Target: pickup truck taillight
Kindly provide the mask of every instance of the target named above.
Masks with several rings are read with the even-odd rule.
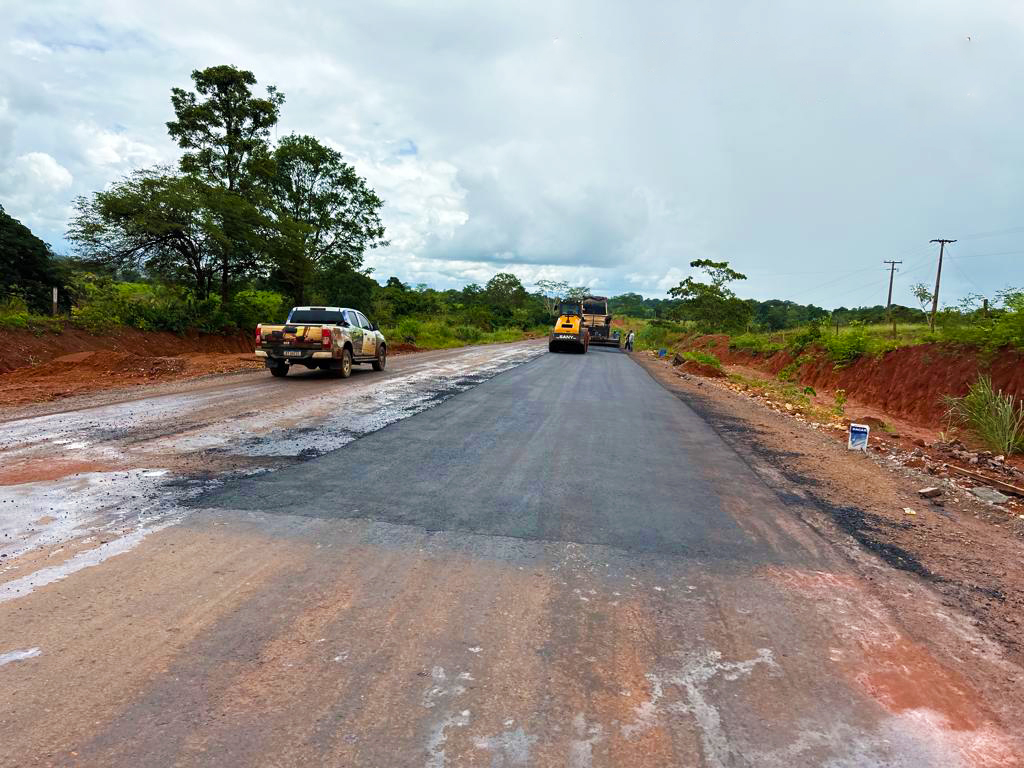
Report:
[[[322,333],[321,340],[323,349],[330,349],[332,344],[332,337],[330,329],[324,328],[321,333]]]
[[[262,344],[262,326],[258,325],[255,332],[255,344],[258,349]]]

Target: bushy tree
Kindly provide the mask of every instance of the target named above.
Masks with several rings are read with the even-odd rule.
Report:
[[[243,195],[254,192],[260,185],[260,180],[271,175],[273,170],[269,140],[270,130],[278,122],[281,105],[286,98],[273,86],[268,86],[266,98],[255,97],[251,91],[257,80],[252,72],[226,64],[192,72],[194,91],[173,87],[171,100],[176,119],[167,123],[168,132],[184,151],[180,163],[181,170],[209,183]]]
[[[498,273],[488,281],[484,289],[484,295],[487,302],[494,311],[507,315],[515,309],[521,308],[525,305],[528,295],[519,278],[511,273]]]
[[[746,302],[736,297],[735,293],[728,287],[728,283],[739,280],[745,280],[746,276],[730,268],[727,262],[717,262],[706,259],[691,261],[690,267],[704,270],[710,282],[700,282],[689,277],[668,292],[679,301],[674,313],[677,317],[693,321],[705,331],[730,331],[743,329],[752,318],[752,309]]]
[[[192,177],[173,173],[168,169],[158,168],[136,172],[91,197],[80,197],[75,200],[76,213],[70,223],[67,235],[89,267],[101,267],[119,272],[138,269],[170,282],[190,283],[198,298],[205,299],[209,294],[219,262],[217,243],[219,227],[212,212],[209,188]]]
[[[254,94],[255,75],[226,64],[192,72],[193,90],[172,88],[171,100],[176,118],[166,124],[170,135],[184,151],[178,169],[158,168],[138,171],[88,198],[79,198],[68,234],[79,256],[91,264],[123,272],[130,270],[170,283],[190,285],[201,300],[218,288],[222,303],[227,304],[231,291],[256,281],[284,288],[296,304],[314,296],[336,304],[358,298],[368,302],[376,283],[362,271],[364,251],[386,243],[379,212],[383,202],[338,152],[309,136],[289,136],[272,148],[269,130],[276,124],[284,96],[271,85],[264,96]]]
[[[297,305],[302,303],[312,282],[316,282],[322,294],[328,282],[337,283],[336,274],[359,272],[363,264],[363,255],[366,250],[387,244],[379,214],[383,202],[337,151],[324,145],[313,137],[292,135],[282,139],[273,152],[274,172],[269,188],[281,233],[280,247],[275,256],[274,280],[286,288]]]
[[[266,213],[269,203],[265,191],[274,169],[269,137],[271,128],[277,123],[284,96],[273,86],[268,86],[266,97],[256,97],[251,90],[257,80],[252,72],[227,65],[192,71],[194,90],[173,88],[171,98],[175,119],[167,123],[168,132],[184,152],[180,161],[180,171],[206,186],[210,222],[217,228],[211,241],[215,243],[222,301],[227,301],[233,278],[258,272],[261,258],[268,255],[265,247],[270,226]]]

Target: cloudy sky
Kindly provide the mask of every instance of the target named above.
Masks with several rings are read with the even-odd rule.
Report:
[[[934,279],[935,237],[957,238],[942,278],[945,299],[1024,282],[1024,5],[1017,0],[802,0],[540,1],[356,2],[53,0],[0,0],[0,204],[61,251],[70,202],[137,167],[175,160],[176,149],[166,135],[171,86],[188,86],[191,70],[225,62],[254,71],[262,84],[276,84],[287,96],[279,133],[308,132],[338,147],[385,199],[390,246],[369,255],[376,276],[446,287],[485,281],[497,271],[513,271],[528,285],[540,278],[562,279],[612,293],[632,291],[656,297],[687,275],[693,258],[725,259],[751,278],[738,290],[743,296],[787,298],[829,306],[884,303],[887,280],[883,259],[903,260],[894,299],[911,305],[910,284]]]

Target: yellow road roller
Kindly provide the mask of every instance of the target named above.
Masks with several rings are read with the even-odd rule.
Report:
[[[549,336],[549,352],[573,351],[580,353],[586,353],[590,340],[590,332],[584,320],[582,302],[568,300],[561,300],[556,309],[558,316],[553,328]]]

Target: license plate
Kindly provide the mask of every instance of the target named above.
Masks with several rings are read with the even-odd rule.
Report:
[[[287,357],[299,357],[304,353],[300,350],[286,350],[282,353]]]

